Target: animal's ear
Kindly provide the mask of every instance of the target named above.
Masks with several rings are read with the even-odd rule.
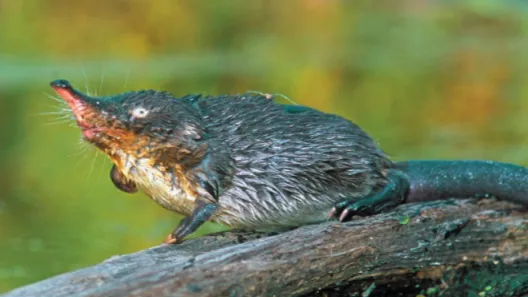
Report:
[[[114,164],[111,170],[110,175],[112,181],[117,188],[125,192],[129,193],[133,193],[137,192],[137,188],[136,184],[132,181],[128,180],[122,173]]]

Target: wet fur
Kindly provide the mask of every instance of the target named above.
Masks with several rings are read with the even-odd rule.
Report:
[[[365,197],[368,193],[384,186],[386,182],[382,172],[392,165],[370,137],[354,124],[340,117],[309,109],[300,113],[291,113],[284,106],[264,97],[245,94],[240,96],[228,96],[201,98],[190,96],[180,99],[198,112],[202,120],[196,130],[204,131],[204,142],[207,146],[207,157],[199,164],[208,166],[209,175],[217,176],[223,181],[218,202],[221,207],[211,220],[231,226],[249,229],[274,230],[327,220],[329,210],[340,200]],[[146,184],[141,181],[143,177],[132,176],[158,202],[168,194],[167,186],[151,186],[159,181],[159,177]],[[182,206],[175,200],[173,205],[161,204],[178,212],[188,214],[190,208]],[[156,169],[150,165],[141,169],[155,176]],[[186,199],[175,195],[173,200]],[[154,187],[159,195],[152,195]],[[188,171],[191,175],[198,166]]]
[[[387,182],[384,172],[393,165],[371,138],[357,126],[344,118],[305,107],[282,105],[265,96],[252,94],[200,98],[192,95],[177,99],[168,93],[149,90],[102,97],[82,97],[88,106],[82,106],[82,112],[74,112],[87,140],[106,153],[116,165],[113,181],[122,189],[132,189],[136,186],[165,208],[189,216],[198,200],[219,205],[211,220],[235,227],[259,230],[277,230],[325,220],[330,209],[339,201],[359,199],[384,187]],[[133,112],[138,106],[150,112],[143,118],[134,117]],[[64,93],[75,104],[75,96],[86,96],[73,90]]]

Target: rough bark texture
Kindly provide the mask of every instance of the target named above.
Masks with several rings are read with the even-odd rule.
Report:
[[[232,232],[210,235],[173,246],[160,246],[128,255],[116,256],[94,266],[61,275],[8,292],[4,297],[60,296],[414,296],[421,294],[428,296],[528,296],[528,213],[517,209],[509,204],[493,201],[454,201],[449,201],[401,206],[393,212],[357,220],[343,224],[331,222],[299,228],[288,232],[273,235]]]

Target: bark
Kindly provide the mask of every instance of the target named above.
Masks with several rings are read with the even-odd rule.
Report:
[[[528,296],[528,213],[504,202],[488,201],[449,201],[404,205],[391,212],[346,223],[330,222],[303,227],[279,234],[259,234],[235,231],[209,235],[172,246],[162,245],[132,254],[113,257],[97,265],[58,276],[8,292],[4,297],[52,296],[56,297],[67,296],[416,296],[420,294],[427,296]]]

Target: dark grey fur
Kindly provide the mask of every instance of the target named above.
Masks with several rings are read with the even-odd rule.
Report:
[[[231,183],[224,188],[219,199],[220,204],[230,216],[218,220],[229,224],[262,229],[297,226],[327,219],[330,210],[338,201],[358,199],[383,187],[387,183],[383,173],[385,169],[391,167],[391,163],[370,137],[356,125],[341,117],[307,108],[300,112],[292,112],[289,106],[282,105],[264,97],[246,94],[239,96],[226,96],[198,99],[187,97],[183,99],[191,104],[201,113],[203,129],[208,132],[212,159],[230,158],[219,163],[234,163],[235,170]]]

